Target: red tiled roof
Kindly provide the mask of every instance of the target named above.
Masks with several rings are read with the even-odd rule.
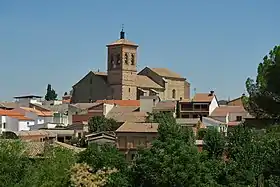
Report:
[[[156,123],[141,123],[129,122],[125,122],[124,124],[119,127],[116,131],[117,132],[130,132],[147,133],[157,133],[158,131],[157,132],[158,126],[160,124]]]
[[[211,102],[212,100],[215,96],[214,94],[204,93],[196,93],[192,100],[194,102]]]
[[[36,109],[32,108],[24,107],[19,107],[22,109],[28,112],[32,112],[38,115],[38,116],[49,117],[53,116],[53,112],[47,111],[40,111]]]
[[[35,121],[31,119],[26,117],[22,114],[18,112],[11,110],[4,110],[0,109],[0,115],[5,116],[7,116],[18,119],[18,120],[27,121]]]
[[[221,106],[216,108],[215,109],[211,114],[210,116],[225,116],[229,113],[242,113],[247,111],[243,108],[245,107],[239,106]]]
[[[140,106],[140,100],[97,100],[96,103],[102,103],[111,104],[115,104],[121,106]]]

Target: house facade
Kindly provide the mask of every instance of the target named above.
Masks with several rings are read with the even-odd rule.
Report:
[[[209,116],[219,105],[216,97],[213,90],[209,93],[197,93],[190,101],[189,99],[185,100],[180,100],[179,103],[179,118],[196,118]]]
[[[0,130],[1,132],[6,131],[21,131],[30,130],[30,126],[33,126],[34,124],[34,120],[26,117],[23,115],[12,110],[0,110]]]
[[[146,147],[144,148],[151,146],[151,142],[155,139],[156,139],[157,135],[158,124],[156,123],[143,123],[125,122],[122,126],[117,129],[115,133],[116,133],[117,148],[123,153],[126,155],[126,159],[128,160],[132,160],[136,154],[137,149],[140,147]]]

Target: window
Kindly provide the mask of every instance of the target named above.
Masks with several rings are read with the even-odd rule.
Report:
[[[236,121],[242,121],[242,116],[236,116]]]
[[[117,56],[117,64],[121,64],[121,55],[119,53]]]
[[[175,99],[176,97],[176,90],[174,88],[172,91],[172,98]]]
[[[128,92],[130,92],[130,88],[128,88]]]
[[[131,65],[134,65],[135,63],[135,58],[134,54],[131,54]]]
[[[5,130],[6,126],[6,122],[3,123],[3,127]]]
[[[27,125],[29,125],[29,122],[27,122]]]
[[[125,64],[128,64],[128,53],[125,53]]]

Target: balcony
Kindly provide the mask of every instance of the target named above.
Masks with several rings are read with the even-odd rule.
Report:
[[[209,110],[209,106],[207,105],[199,105],[187,106],[181,105],[181,112],[208,112]]]

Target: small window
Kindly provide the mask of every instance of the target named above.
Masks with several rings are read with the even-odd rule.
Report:
[[[130,88],[129,87],[128,92],[130,92]]]
[[[6,126],[6,122],[3,123],[3,127],[5,130]]]
[[[117,64],[121,64],[121,55],[119,53],[117,56]]]
[[[236,121],[242,121],[242,116],[236,116]]]
[[[128,53],[125,53],[125,64],[128,64]]]
[[[176,97],[176,90],[174,88],[172,91],[172,98],[175,99]]]
[[[27,122],[27,125],[29,125],[29,122]]]
[[[134,54],[131,54],[131,65],[135,65],[135,58]]]

